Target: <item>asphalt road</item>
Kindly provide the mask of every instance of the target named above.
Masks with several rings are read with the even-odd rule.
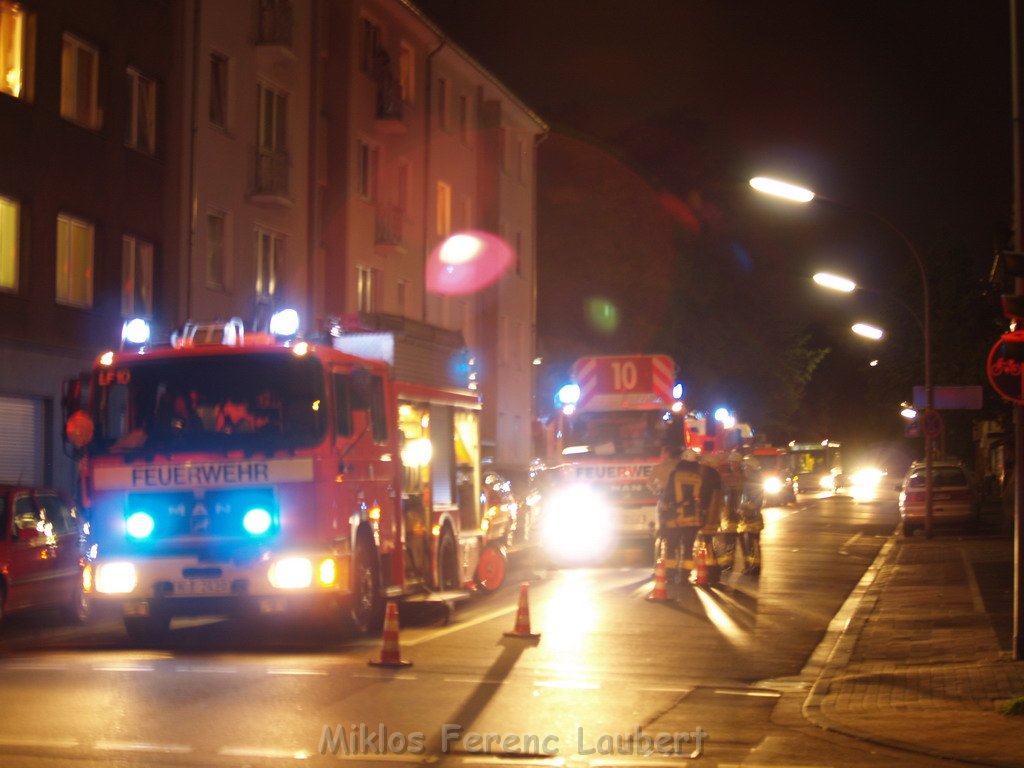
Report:
[[[762,576],[731,574],[713,591],[672,584],[668,602],[650,602],[651,570],[617,563],[591,568],[544,570],[522,559],[509,586],[459,605],[446,624],[443,611],[402,606],[401,655],[413,665],[396,671],[367,665],[380,655],[381,639],[339,640],[293,625],[255,625],[213,620],[176,623],[167,648],[133,649],[115,617],[99,617],[85,628],[66,627],[44,616],[8,623],[0,640],[0,699],[8,716],[0,719],[0,765],[274,766],[348,763],[370,766],[390,764],[604,766],[677,764],[682,759],[698,759],[702,765],[939,765],[933,761],[889,753],[810,728],[798,713],[809,683],[803,668],[897,522],[893,494],[881,501],[804,498],[798,506],[767,509]],[[503,635],[515,625],[519,581],[528,581],[531,628],[541,636],[536,641]]]

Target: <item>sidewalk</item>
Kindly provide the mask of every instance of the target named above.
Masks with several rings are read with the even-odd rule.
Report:
[[[1024,766],[1024,717],[1008,717],[996,712],[997,705],[1024,693],[1024,662],[1014,662],[1009,651],[1012,622],[1006,620],[1013,598],[1007,600],[1006,589],[1012,589],[1012,546],[1004,531],[969,535],[937,530],[933,539],[892,537],[856,591],[860,599],[820,671],[803,708],[805,717],[822,728],[877,743],[934,756],[996,766]]]

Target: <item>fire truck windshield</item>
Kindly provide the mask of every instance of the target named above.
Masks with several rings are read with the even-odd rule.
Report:
[[[139,359],[99,371],[94,384],[93,411],[97,431],[92,450],[97,453],[211,450],[275,451],[313,445],[322,438],[325,428],[324,376],[320,361],[291,354],[262,352],[174,358]]]
[[[657,457],[663,445],[672,440],[673,421],[662,411],[619,411],[615,412],[578,412],[574,414],[565,437],[563,455],[588,454],[599,456]],[[681,431],[675,439],[681,444]]]

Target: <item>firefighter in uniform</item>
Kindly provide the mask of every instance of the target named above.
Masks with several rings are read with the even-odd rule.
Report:
[[[744,461],[743,471],[744,477],[743,494],[740,506],[740,516],[737,530],[741,541],[745,559],[743,572],[752,575],[760,575],[761,559],[760,537],[764,526],[762,513],[763,499],[763,491],[762,478],[759,463],[752,457],[747,457]]]
[[[727,460],[717,467],[721,478],[722,492],[721,517],[718,530],[714,538],[715,554],[721,571],[731,571],[734,567],[741,502],[744,491],[744,480],[741,454],[733,450],[728,456]]]
[[[680,581],[685,581],[693,568],[693,552],[698,533],[705,525],[718,503],[720,494],[718,473],[714,469],[700,464],[695,451],[687,449],[670,474],[659,500],[659,537],[666,570],[672,569],[676,572]]]

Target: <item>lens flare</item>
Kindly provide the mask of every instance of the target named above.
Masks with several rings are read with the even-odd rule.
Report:
[[[487,232],[471,230],[453,234],[436,247],[427,260],[425,276],[426,290],[441,295],[464,295],[474,293],[496,282],[515,261],[515,252],[502,238]]]

